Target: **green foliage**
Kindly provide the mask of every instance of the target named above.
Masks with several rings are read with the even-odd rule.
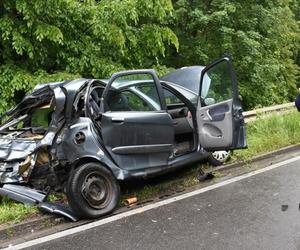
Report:
[[[294,14],[299,7],[299,0],[293,2],[285,0],[244,1],[240,0],[206,0],[200,1],[178,0],[173,4],[176,11],[173,28],[179,38],[180,44],[179,54],[171,50],[167,63],[177,62],[177,67],[185,65],[206,64],[226,53],[232,55],[237,73],[244,102],[247,109],[253,108],[260,105],[270,105],[290,101],[295,97],[298,69],[294,62],[296,52],[299,47],[299,27],[295,19]]]
[[[212,98],[214,99],[216,103],[224,101],[230,99],[232,96],[232,85],[230,71],[228,70],[228,66],[227,62],[224,61],[208,70],[206,76],[205,74],[205,79],[207,76],[207,80],[209,83],[207,96],[204,90],[203,92],[202,90],[201,96],[205,98]]]
[[[47,1],[31,0],[2,0],[0,4],[0,99],[0,113],[10,107],[38,83],[76,78],[80,76],[100,78],[109,77],[114,71],[136,68],[155,68],[162,74],[166,73],[169,69],[188,65],[205,64],[226,53],[232,55],[237,72],[246,109],[290,101],[294,98],[296,92],[298,68],[296,63],[300,64],[299,41],[299,0],[265,0],[261,1],[223,0],[205,0],[201,1],[181,0],[83,0],[51,0]]]
[[[300,0],[290,0],[291,8],[295,16],[296,21],[300,24]],[[298,39],[298,45],[296,49],[295,49],[293,53],[294,55],[294,59],[298,66],[300,66],[300,42]],[[298,85],[299,86],[300,86],[299,82]]]
[[[2,101],[0,105],[0,113],[18,101],[23,94],[33,88],[37,83],[75,78],[80,75],[86,77],[109,77],[113,72],[126,68],[146,68],[159,66],[159,56],[163,56],[168,45],[178,48],[178,41],[176,36],[166,24],[167,19],[171,14],[173,9],[171,0],[114,0],[88,1],[66,0],[33,1],[19,0],[13,1],[5,0],[0,2],[0,60],[2,64],[0,68],[0,97]]]
[[[38,70],[34,72],[30,72],[30,71],[9,63],[8,64],[0,65],[0,100],[0,113],[1,113],[11,107],[22,98],[24,94],[32,89],[35,85],[46,82],[51,82],[60,81],[68,79],[74,79],[79,77],[79,75],[72,74],[65,72],[57,72],[50,74],[43,70]]]

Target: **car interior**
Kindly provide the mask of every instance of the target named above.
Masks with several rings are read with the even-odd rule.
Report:
[[[175,145],[174,154],[177,156],[182,155],[189,152],[194,150],[196,146],[195,143],[195,134],[193,126],[192,115],[193,112],[189,109],[186,103],[173,93],[165,88],[164,89],[164,94],[167,107],[167,111],[172,117],[175,130]]]
[[[165,100],[167,107],[167,111],[170,115],[172,117],[175,131],[174,145],[174,156],[179,156],[185,154],[194,150],[196,146],[195,133],[193,126],[192,113],[187,104],[181,98],[164,87],[163,89]],[[148,85],[138,84],[136,86],[125,88],[121,90],[112,90],[108,95],[108,101],[105,109],[112,111],[150,111],[154,112],[159,110],[151,104],[151,100],[160,103],[157,97],[156,88]],[[91,110],[91,114],[98,114],[100,109],[100,101],[104,88],[103,86],[95,86],[91,91],[91,98],[89,99]]]

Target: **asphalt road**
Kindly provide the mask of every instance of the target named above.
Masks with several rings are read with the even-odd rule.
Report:
[[[158,249],[293,249],[300,249],[300,212],[299,208],[300,198],[300,160],[292,163],[230,184],[207,192],[144,212],[94,228],[35,246],[30,249]],[[288,205],[287,211],[282,211],[282,205]]]

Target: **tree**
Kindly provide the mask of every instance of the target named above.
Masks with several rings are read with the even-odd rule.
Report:
[[[176,15],[173,24],[173,29],[179,38],[180,46],[178,55],[173,49],[169,52],[166,63],[170,64],[175,62],[177,67],[196,64],[206,64],[224,54],[231,54],[236,68],[241,91],[246,109],[285,102],[294,98],[296,91],[296,83],[298,68],[294,63],[294,53],[299,44],[299,28],[291,8],[290,1],[284,0],[243,1],[239,0],[205,0],[201,1],[191,0],[176,0],[174,4]]]
[[[164,55],[166,46],[178,47],[178,41],[176,35],[166,25],[166,21],[173,11],[171,0],[104,0],[100,1],[54,0],[43,1],[35,0],[30,1],[24,0],[13,1],[5,0],[0,2],[0,59],[2,63],[0,67],[0,96],[1,100],[0,107],[0,113],[14,104],[17,99],[39,82],[62,80],[79,76],[90,77],[109,77],[114,71],[126,68],[160,66],[159,55]]]
[[[296,93],[299,58],[300,39],[299,24],[299,0],[263,0],[259,1],[225,0],[172,0],[139,0],[50,0],[46,1],[32,0],[1,0],[0,5],[0,82],[0,113],[11,106],[38,83],[76,78],[81,76],[98,78],[109,77],[114,71],[136,68],[156,68],[162,71],[171,68],[199,64],[204,65],[224,54],[232,54],[246,109],[285,102],[293,99]]]
[[[300,24],[300,0],[291,0],[291,8],[295,16],[296,21],[298,22],[298,27]],[[300,67],[300,41],[298,41],[298,45],[294,52],[294,56],[296,64]],[[300,85],[298,82],[298,87],[300,87]]]

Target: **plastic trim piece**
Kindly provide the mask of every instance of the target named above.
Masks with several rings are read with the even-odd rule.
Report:
[[[159,144],[155,145],[144,145],[130,146],[126,146],[116,147],[112,149],[112,152],[116,154],[139,154],[152,153],[171,152],[173,148],[173,145],[171,144]]]
[[[48,202],[42,202],[37,206],[41,209],[51,213],[61,215],[65,217],[66,217],[74,222],[78,221],[78,218],[70,208],[69,210],[69,208],[59,204],[56,204]]]
[[[29,188],[24,186],[18,185],[5,184],[1,189],[0,187],[0,194],[1,196],[5,196],[16,201],[29,205],[35,205],[39,203],[44,201],[47,196],[47,194],[43,192]]]
[[[67,207],[63,206],[63,205],[46,202],[45,201],[48,195],[48,193],[33,189],[24,186],[18,185],[6,184],[1,188],[0,189],[0,195],[3,196],[7,197],[18,202],[29,205],[36,205],[41,209],[51,213],[61,215],[73,221],[78,221],[78,219],[72,210]]]

